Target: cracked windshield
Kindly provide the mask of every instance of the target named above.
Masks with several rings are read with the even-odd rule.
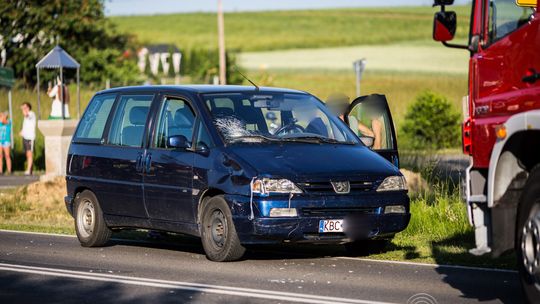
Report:
[[[337,118],[329,114],[322,104],[312,96],[301,94],[212,94],[204,96],[205,102],[212,116],[214,124],[227,142],[293,141],[323,143],[358,144],[357,140],[348,127]]]

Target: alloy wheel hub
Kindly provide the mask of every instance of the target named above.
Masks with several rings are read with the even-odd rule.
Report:
[[[531,275],[539,275],[540,266],[540,209],[525,225],[523,228],[523,236],[521,242],[521,249],[523,253],[523,261],[526,271]]]

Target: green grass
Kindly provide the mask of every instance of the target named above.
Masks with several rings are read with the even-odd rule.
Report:
[[[388,260],[403,260],[430,263],[515,269],[516,260],[514,254],[507,254],[495,259],[485,256],[474,256],[467,251],[474,247],[474,231],[468,222],[465,204],[460,197],[460,192],[444,183],[431,184],[432,189],[431,193],[423,193],[412,198],[411,205],[412,220],[406,230],[396,235],[389,246],[381,253],[372,254],[368,258]]]
[[[437,9],[429,7],[391,7],[387,8],[360,8],[342,9],[225,13],[226,44],[229,49],[245,51],[263,51],[285,49],[364,45],[389,44],[414,41],[431,41],[433,14]],[[110,17],[121,31],[134,34],[144,43],[175,43],[181,50],[197,46],[212,48],[217,47],[217,28],[216,13],[189,13],[187,14],[175,14],[143,16]],[[468,21],[471,8],[464,6],[452,7],[458,14],[458,22],[457,39],[464,41],[468,34]]]

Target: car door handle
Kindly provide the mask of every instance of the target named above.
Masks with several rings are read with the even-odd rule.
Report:
[[[142,157],[143,159],[142,153],[139,153],[136,160],[136,168],[135,168],[137,172],[141,172],[142,170]]]
[[[536,81],[540,79],[540,73],[536,72],[536,70],[534,69],[530,69],[527,73],[522,79],[523,82],[531,84],[535,83]]]
[[[146,156],[145,160],[145,164],[144,166],[145,170],[147,173],[150,172],[151,166],[151,155],[149,152]]]

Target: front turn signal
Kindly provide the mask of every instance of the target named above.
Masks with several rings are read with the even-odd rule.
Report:
[[[505,126],[504,125],[500,125],[495,128],[496,136],[499,139],[505,139],[507,135],[507,131]]]

